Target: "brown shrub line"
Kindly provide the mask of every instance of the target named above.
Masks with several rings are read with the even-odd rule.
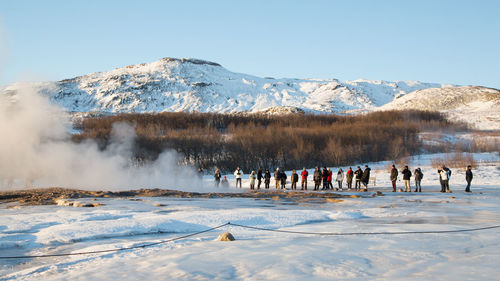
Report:
[[[441,157],[438,157],[431,159],[431,166],[436,169],[440,168],[444,165],[448,167],[458,169],[465,172],[467,166],[471,164],[472,168],[477,168],[477,163],[472,153],[465,153],[457,152],[452,154],[447,154]]]
[[[225,171],[232,171],[237,165],[248,171],[258,166],[291,168],[302,167],[347,165],[353,163],[397,159],[418,152],[421,146],[417,134],[424,128],[443,129],[458,128],[462,126],[451,123],[440,113],[424,111],[385,111],[353,116],[298,114],[281,115],[249,114],[191,113],[125,114],[86,118],[76,123],[75,127],[81,130],[80,134],[74,135],[73,139],[78,142],[87,139],[95,139],[103,150],[109,143],[113,124],[117,122],[126,122],[134,125],[137,136],[134,147],[134,154],[137,158],[153,160],[164,150],[173,149],[181,154],[185,162],[194,163],[206,169],[217,167]]]

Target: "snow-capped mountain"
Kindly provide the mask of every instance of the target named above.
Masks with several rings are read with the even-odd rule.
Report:
[[[93,111],[117,113],[122,112],[196,111],[203,112],[255,112],[278,106],[295,107],[308,111],[327,112],[343,112],[347,110],[369,110],[387,103],[395,98],[416,90],[438,87],[443,85],[417,82],[395,82],[360,80],[342,82],[335,79],[285,79],[263,78],[229,71],[216,63],[193,59],[165,58],[155,62],[124,67],[105,72],[94,73],[57,82],[50,87],[42,83],[38,85],[53,102],[73,112],[88,112]],[[15,84],[4,90],[16,90]]]
[[[292,112],[297,111],[316,112],[347,113],[371,111],[380,108],[400,108],[398,101],[408,101],[421,95],[429,98],[429,102],[424,106],[418,103],[407,102],[404,108],[443,109],[434,105],[432,97],[439,93],[446,95],[453,93],[460,95],[469,95],[468,87],[410,81],[398,81],[394,82],[365,80],[341,81],[334,79],[295,79],[285,78],[279,79],[258,77],[246,74],[232,72],[213,62],[195,59],[164,58],[158,61],[119,68],[106,72],[98,72],[53,83],[38,83],[37,87],[55,103],[72,112],[104,112],[109,113],[138,112],[188,111],[229,113],[233,112]],[[15,92],[20,85],[14,84],[4,88],[3,92]],[[490,89],[479,87],[470,87],[475,92],[491,91]],[[498,101],[498,94],[491,92],[492,97]],[[381,107],[390,103],[395,105]]]

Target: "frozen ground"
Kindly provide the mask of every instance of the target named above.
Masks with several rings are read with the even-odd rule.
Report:
[[[98,199],[105,206],[93,208],[78,208],[58,206],[18,206],[12,203],[0,205],[0,256],[78,252],[126,247],[165,240],[230,222],[267,228],[314,232],[362,232],[448,230],[496,225],[500,225],[500,171],[498,167],[498,155],[484,154],[474,157],[483,161],[476,171],[471,194],[464,194],[464,172],[454,168],[451,182],[452,194],[438,194],[438,181],[434,171],[428,164],[430,157],[415,158],[412,170],[418,165],[424,169],[423,193],[391,193],[385,163],[373,163],[374,175],[377,179],[376,190],[381,190],[385,196],[369,198],[348,198],[339,203],[300,203],[285,200],[144,198],[140,201],[124,199]],[[497,278],[500,255],[499,229],[460,233],[351,236],[323,236],[290,234],[252,230],[227,226],[221,229],[186,239],[128,251],[91,255],[20,260],[0,260],[0,280],[156,280],[177,279],[198,280],[219,279],[310,280],[338,279],[369,280],[403,279],[408,280],[491,280]],[[237,240],[233,242],[215,242],[216,235],[229,230]]]

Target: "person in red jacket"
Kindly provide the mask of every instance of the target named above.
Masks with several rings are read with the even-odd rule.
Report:
[[[328,174],[329,174],[327,169],[328,168],[324,167],[321,173],[321,175],[323,183],[323,188],[320,190],[324,190],[328,189]]]
[[[304,166],[302,173],[301,174],[302,181],[301,182],[301,190],[307,190],[307,182],[308,172]]]
[[[354,173],[351,167],[349,167],[349,169],[346,174],[346,178],[347,186],[349,190],[352,188],[352,182],[354,174]]]
[[[329,188],[333,189],[332,179],[333,175],[333,174],[330,168],[328,168],[328,173],[327,180],[328,184],[327,189],[331,189]]]

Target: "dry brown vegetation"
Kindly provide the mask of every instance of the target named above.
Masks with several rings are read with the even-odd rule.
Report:
[[[431,160],[432,167],[436,168],[440,168],[445,165],[451,168],[459,169],[460,170],[465,171],[467,166],[470,165],[474,168],[476,168],[477,164],[473,156],[474,154],[457,152],[451,155],[446,154],[445,156],[441,157],[437,157]]]
[[[260,114],[241,114],[235,115],[211,113],[169,113],[147,114],[123,114],[99,117],[92,117],[81,120],[74,126],[82,132],[73,136],[77,142],[87,139],[95,139],[103,150],[110,142],[112,125],[117,122],[126,122],[135,126],[137,136],[134,147],[134,153],[137,158],[153,160],[165,149],[174,149],[183,156],[185,162],[209,169],[218,167],[226,171],[232,171],[238,165],[245,170],[254,169],[259,165],[270,168],[283,167],[287,169],[301,167],[349,165],[351,163],[397,159],[419,152],[421,145],[417,134],[423,129],[443,130],[460,126],[450,123],[441,113],[422,111],[385,111],[353,116],[294,114],[276,116]]]

